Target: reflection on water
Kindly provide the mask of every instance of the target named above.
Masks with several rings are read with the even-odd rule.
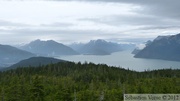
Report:
[[[91,55],[82,55],[68,56],[58,57],[61,59],[77,62],[86,62],[84,61],[90,62],[97,63],[95,64],[101,63],[106,64],[111,66],[115,66],[122,67],[127,69],[128,68],[132,70],[140,71],[149,70],[158,69],[167,68],[171,68],[175,69],[179,68],[180,70],[180,62],[172,61],[161,60],[153,59],[148,59],[134,58],[132,53],[131,55],[131,51],[123,51],[121,52],[117,52],[110,55],[99,56]]]

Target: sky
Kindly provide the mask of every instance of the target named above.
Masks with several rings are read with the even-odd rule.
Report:
[[[108,41],[116,42],[121,43],[137,43],[137,44],[145,42],[148,40],[152,40],[158,36],[171,35],[180,33],[180,15],[179,8],[180,0],[0,0],[0,44],[9,44],[11,45],[28,43],[29,42],[37,39],[46,40],[53,40],[57,41],[61,43],[69,44],[75,42],[88,42],[89,40],[104,39]]]

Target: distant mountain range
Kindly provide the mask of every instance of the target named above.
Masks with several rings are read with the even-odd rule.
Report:
[[[21,61],[17,63],[12,65],[12,66],[2,69],[0,70],[5,70],[14,69],[18,67],[36,67],[44,65],[47,65],[52,63],[52,64],[60,62],[66,62],[68,61],[53,58],[49,57],[32,57]]]
[[[35,56],[36,55],[29,52],[22,50],[19,49],[8,45],[0,45],[0,63],[2,67],[5,66],[7,66],[11,64],[11,63],[15,63],[21,61],[19,60],[27,59],[27,58]]]
[[[134,45],[130,44],[129,45],[113,43],[114,42],[108,42],[104,40],[99,39],[97,40],[92,40],[89,42],[85,44],[79,43],[81,44],[74,44],[68,45],[72,48],[78,52],[82,54],[89,55],[110,55],[111,53],[121,51],[125,49],[126,46],[126,50],[128,48],[135,47]]]
[[[145,48],[138,52],[134,57],[138,58],[142,58],[159,59],[167,60],[176,61],[180,61],[180,34],[176,34],[178,35],[164,36],[159,36],[151,42],[148,43]]]
[[[38,55],[41,56],[54,56],[69,55],[75,55],[79,54],[79,53],[75,51],[71,48],[67,46],[60,43],[56,42],[52,40],[44,41],[42,41],[38,39],[38,40],[33,41],[28,44],[25,45],[20,47],[20,49],[22,49]]]
[[[134,47],[136,45],[130,44],[121,44],[110,42],[108,42],[104,40],[99,39],[97,40],[92,40],[89,42],[85,44],[72,44],[69,46],[56,42],[52,40],[44,41],[42,41],[38,39],[27,44],[22,46],[20,46],[17,48],[7,45],[0,45],[0,68],[7,67],[20,61],[28,58],[37,56],[52,57],[60,56],[65,55],[76,55],[80,54],[93,55],[108,55],[114,52],[120,51]]]

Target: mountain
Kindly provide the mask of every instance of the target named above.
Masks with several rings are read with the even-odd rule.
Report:
[[[22,49],[36,54],[42,56],[53,56],[68,55],[76,55],[79,53],[75,51],[71,48],[60,43],[56,42],[52,40],[45,41],[37,40],[36,40],[31,42],[30,43],[20,47]]]
[[[73,43],[67,46],[69,46],[70,47],[76,51],[77,51],[85,45],[85,43]]]
[[[70,47],[82,54],[91,55],[110,55],[111,53],[120,51],[133,48],[136,46],[132,44],[121,44],[110,42],[104,41],[106,40],[99,39],[97,40],[92,40],[89,42],[85,44],[81,43],[77,44],[78,43],[75,43],[68,46]]]
[[[136,54],[140,52],[142,50],[138,48],[135,48],[132,52],[132,54]]]
[[[77,47],[76,50],[77,51],[82,54],[91,55],[109,55],[114,52],[121,51],[122,49],[119,44],[105,41],[106,40],[97,39],[99,40],[92,40],[89,42],[83,45],[81,43],[78,49]]]
[[[19,62],[7,68],[5,68],[5,70],[12,69],[19,67],[29,67],[30,66],[35,67],[43,65],[51,64],[52,62],[52,64],[60,62],[65,62],[67,61],[63,60],[47,57],[33,57],[26,59]]]
[[[22,50],[19,49],[8,45],[0,45],[0,62],[1,66],[6,66],[12,63],[15,63],[20,61],[21,60],[29,58],[35,56],[35,55],[29,52]]]
[[[127,44],[129,43],[125,44],[121,43],[122,44],[119,44],[123,51],[124,50],[133,50],[136,46],[136,45],[131,43]]]
[[[155,40],[154,38],[153,42],[148,43],[144,49],[137,53],[134,57],[138,58],[142,58],[159,59],[167,60],[176,61],[180,61],[180,34],[176,34],[178,35],[164,36],[158,36]]]

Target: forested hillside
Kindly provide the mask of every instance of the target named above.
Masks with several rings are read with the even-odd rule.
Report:
[[[97,65],[92,63],[86,63],[82,64],[80,63],[64,62],[54,64],[50,64],[46,66],[19,68],[12,70],[5,71],[0,73],[0,96],[3,101],[123,101],[123,93],[150,93],[154,94],[159,93],[180,93],[180,70],[173,70],[169,69],[165,70],[158,70],[152,71],[138,72],[122,69],[124,68],[111,67],[101,64]]]

